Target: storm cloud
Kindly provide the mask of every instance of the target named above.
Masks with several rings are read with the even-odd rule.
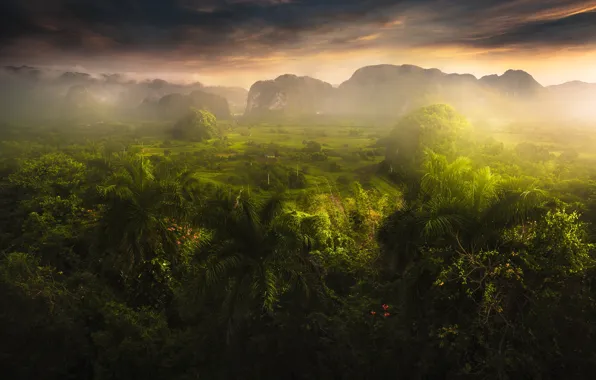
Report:
[[[159,63],[181,70],[188,68],[237,68],[266,64],[276,56],[299,58],[313,54],[347,52],[371,49],[391,51],[456,47],[463,49],[544,49],[554,46],[575,48],[596,45],[596,1],[566,0],[333,0],[326,1],[299,0],[4,0],[0,6],[0,62],[7,64],[74,64],[101,63],[106,67],[129,64],[152,65]]]

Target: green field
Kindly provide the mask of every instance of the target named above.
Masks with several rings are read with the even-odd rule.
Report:
[[[385,154],[384,149],[375,146],[380,138],[386,136],[392,128],[390,124],[371,126],[362,125],[355,127],[353,122],[329,120],[321,124],[311,124],[287,121],[283,123],[257,123],[253,124],[223,121],[219,122],[220,137],[202,142],[191,142],[171,139],[165,124],[159,128],[163,133],[139,138],[133,148],[142,151],[145,156],[171,156],[182,157],[201,180],[214,184],[246,188],[259,192],[273,189],[277,183],[287,188],[290,193],[298,193],[303,190],[316,190],[320,192],[344,192],[352,182],[359,182],[366,188],[374,188],[384,193],[397,194],[395,186],[378,175],[378,164],[384,160]],[[514,149],[519,143],[529,143],[556,157],[568,151],[577,152],[578,156],[585,159],[596,159],[592,143],[594,136],[591,130],[574,129],[563,134],[559,128],[538,130],[533,126],[510,126],[499,130],[487,132],[477,127],[477,134]],[[306,144],[311,141],[318,143],[324,159],[314,159]],[[303,176],[305,183],[296,187],[288,186],[292,176]]]
[[[259,188],[259,182],[246,171],[258,168],[263,171],[284,170],[302,175],[306,178],[306,186],[295,190],[312,189],[329,189],[340,191],[354,181],[360,182],[367,187],[373,187],[385,191],[395,191],[394,187],[382,179],[376,178],[377,166],[384,158],[384,149],[374,147],[380,137],[386,135],[390,128],[386,126],[354,128],[348,125],[332,124],[313,127],[296,124],[272,125],[265,123],[253,125],[232,125],[220,122],[220,137],[202,142],[192,142],[168,139],[168,135],[141,138],[132,148],[142,151],[145,156],[185,156],[197,164],[191,167],[201,179],[218,184]],[[320,152],[325,156],[322,160],[313,159],[305,143],[312,140],[320,145]],[[209,160],[210,165],[201,165],[201,161],[205,160]]]

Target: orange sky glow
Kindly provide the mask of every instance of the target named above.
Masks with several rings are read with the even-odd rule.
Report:
[[[336,85],[346,80],[360,67],[378,64],[412,64],[427,68],[437,68],[448,73],[469,73],[479,77],[490,74],[501,74],[510,68],[528,71],[544,86],[575,80],[596,83],[596,0],[403,0],[391,2],[380,0],[366,2],[347,0],[343,2],[250,0],[130,1],[124,4],[83,0],[76,6],[65,0],[58,0],[41,4],[35,0],[7,0],[9,12],[0,17],[0,22],[17,19],[23,23],[6,22],[0,41],[0,62],[13,65],[20,64],[92,72],[120,72],[136,79],[151,77],[184,82],[200,81],[206,84],[249,87],[257,80],[270,79],[286,73],[311,76]]]

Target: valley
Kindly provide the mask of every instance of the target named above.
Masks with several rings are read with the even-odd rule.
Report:
[[[408,65],[364,67],[337,88],[315,79],[288,75],[254,84],[250,90],[170,83],[160,80],[135,82],[73,74],[30,82],[12,76],[12,94],[5,93],[0,128],[0,287],[8,296],[1,301],[0,326],[0,360],[11,357],[10,378],[158,379],[227,378],[314,378],[381,379],[403,373],[412,378],[437,378],[437,372],[460,378],[487,378],[476,374],[499,374],[503,365],[516,378],[548,378],[547,374],[583,376],[593,365],[593,332],[579,328],[596,313],[595,289],[590,280],[596,271],[596,127],[588,112],[569,114],[562,101],[576,95],[554,96],[525,73],[513,71],[479,80],[466,75],[454,76]],[[537,364],[534,368],[516,364],[512,358],[524,354]],[[556,346],[537,345],[552,338]],[[498,353],[505,341],[509,353]],[[573,367],[577,358],[587,365]]]

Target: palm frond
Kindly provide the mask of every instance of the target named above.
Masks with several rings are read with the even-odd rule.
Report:
[[[539,189],[530,189],[522,192],[512,191],[505,192],[493,205],[486,210],[483,216],[484,220],[494,225],[508,226],[514,223],[523,222],[540,210],[545,201],[547,196],[546,192]]]
[[[427,238],[435,238],[453,234],[455,230],[454,219],[458,216],[454,215],[434,215],[426,220],[422,229],[423,235]]]
[[[204,271],[205,285],[206,289],[210,288],[216,285],[228,277],[229,272],[239,267],[242,259],[236,255],[231,255],[223,258],[214,257],[207,263]]]
[[[273,311],[274,304],[278,299],[278,288],[277,290],[278,281],[277,277],[274,271],[266,267],[263,274],[264,281],[263,304],[264,308],[268,311]]]
[[[498,195],[498,189],[500,182],[500,177],[492,173],[489,167],[485,167],[476,171],[472,180],[471,195],[474,210],[477,212],[489,206],[493,202],[495,201]]]
[[[266,225],[270,225],[277,216],[279,216],[283,208],[283,201],[284,203],[283,195],[278,193],[268,198],[261,206],[259,212],[259,218],[262,224]]]

